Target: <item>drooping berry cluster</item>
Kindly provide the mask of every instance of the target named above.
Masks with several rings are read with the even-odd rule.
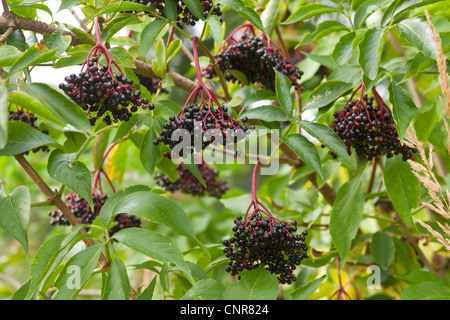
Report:
[[[252,24],[246,24],[237,28],[225,41],[218,53],[214,56],[220,69],[224,74],[227,81],[242,81],[232,73],[231,70],[237,70],[245,75],[249,83],[253,83],[270,90],[275,90],[275,73],[274,69],[287,76],[295,87],[298,86],[297,82],[301,77],[303,72],[293,65],[284,57],[279,48],[278,49],[264,33],[256,36]],[[211,79],[217,75],[211,63],[203,69],[204,76]],[[234,37],[237,31],[242,29],[243,33],[237,41]]]
[[[37,125],[36,122],[38,120],[35,114],[29,111],[25,110],[18,109],[15,111],[9,110],[9,121],[20,121],[25,123],[29,125],[38,130],[39,130]],[[48,150],[50,149],[46,146],[41,146],[30,150],[34,153],[41,151],[46,152],[50,151]],[[40,131],[46,134],[50,133],[47,131],[42,131]],[[29,150],[23,153],[25,154],[29,154]]]
[[[66,205],[77,218],[80,224],[91,224],[99,214],[101,209],[105,202],[109,199],[109,195],[99,194],[93,194],[93,199],[94,211],[92,211],[88,203],[85,199],[73,192],[72,192],[67,195],[65,201]],[[110,235],[124,228],[133,227],[140,227],[141,222],[139,217],[129,214],[121,213],[116,216],[114,220],[116,224],[113,228],[110,229]],[[49,212],[49,216],[51,216],[50,225],[71,225],[59,208]]]
[[[401,154],[404,161],[411,159],[415,159],[414,153],[418,151],[401,143],[392,113],[388,106],[385,104],[375,89],[372,89],[378,101],[376,103],[374,97],[369,97],[363,93],[359,100],[352,100],[353,96],[347,103],[342,111],[334,113],[334,119],[331,127],[338,136],[342,139],[346,146],[349,154],[351,154],[351,148],[353,148],[359,157],[363,157],[369,160],[376,157],[385,155],[389,158],[394,155]],[[330,151],[334,158],[338,157],[334,153]]]
[[[108,126],[113,122],[124,121],[128,121],[134,112],[138,111],[138,107],[153,109],[155,107],[148,102],[147,98],[142,98],[140,91],[133,86],[133,80],[126,77],[112,57],[108,49],[101,41],[98,17],[94,18],[96,38],[96,44],[90,51],[78,75],[74,74],[65,77],[64,82],[59,84],[59,88],[65,92],[68,96],[81,106],[88,116],[92,127],[96,124],[97,119],[101,118]],[[105,65],[100,65],[100,56],[104,56],[106,63]],[[117,72],[113,73],[113,66],[117,68]]]
[[[182,109],[176,117],[173,115],[169,117],[169,122],[165,123],[159,137],[152,142],[156,145],[162,143],[169,146],[172,152],[165,152],[164,156],[170,158],[187,157],[189,154],[203,150],[212,143],[226,146],[228,148],[234,148],[237,141],[244,139],[250,130],[254,129],[254,126],[247,127],[244,123],[248,120],[245,116],[241,121],[233,119],[227,107],[219,102],[213,93],[203,83],[198,56],[197,46],[198,38],[193,36],[193,45],[194,59],[198,81],[198,85],[191,93]],[[196,103],[198,98],[201,103]],[[179,145],[178,150],[174,150]]]
[[[153,94],[157,93],[158,89],[160,85],[160,80],[156,78],[147,77],[142,75],[137,75],[141,86],[145,87],[149,92]],[[169,91],[165,88],[160,87],[160,93],[168,93]]]
[[[225,247],[223,250],[226,256],[229,260],[226,269],[231,275],[235,275],[245,270],[254,270],[263,265],[269,272],[277,275],[278,281],[282,284],[290,284],[297,280],[293,272],[303,259],[308,257],[306,252],[308,248],[305,242],[306,229],[301,234],[293,235],[297,231],[296,222],[288,222],[276,221],[271,217],[264,219],[260,214],[253,214],[250,219],[246,220],[239,216],[234,220],[235,225],[232,229],[234,233],[232,237],[223,241]]]
[[[248,120],[245,117],[240,120],[234,120],[228,112],[228,107],[218,104],[210,104],[210,102],[203,102],[200,104],[189,104],[184,107],[177,117],[173,116],[169,116],[169,122],[165,123],[159,137],[153,141],[155,145],[162,143],[169,146],[172,151],[178,144],[182,143],[190,153],[199,152],[207,147],[212,143],[227,146],[233,145],[250,133],[254,126],[247,127],[244,123]],[[177,156],[187,156],[185,149],[180,149],[179,154],[171,153],[165,153],[165,157]]]
[[[133,86],[133,80],[126,77],[120,72],[114,74],[109,65],[100,65],[98,56],[95,56],[86,62],[86,69],[77,75],[73,74],[66,76],[64,82],[59,84],[59,88],[62,90],[78,104],[79,104],[89,117],[90,124],[93,126],[100,117],[108,126],[113,122],[124,121],[128,121],[133,113],[137,111],[139,107],[152,109],[153,107],[146,98],[142,98],[140,91]]]
[[[172,192],[178,191],[196,196],[200,196],[209,195],[213,197],[220,198],[228,189],[226,181],[221,180],[217,180],[218,175],[218,171],[213,170],[207,163],[197,164],[198,169],[206,184],[206,189],[203,185],[182,163],[177,169],[179,176],[176,181],[172,182],[169,177],[161,173],[154,176],[157,184],[167,191]]]
[[[194,26],[199,19],[192,14],[184,2],[185,1],[173,1],[176,5],[177,16],[177,20],[176,20],[178,27],[183,28],[184,25],[189,25]],[[132,2],[141,4],[146,5],[155,9],[159,16],[167,18],[165,9],[167,1],[149,0],[125,0]],[[222,13],[219,6],[214,6],[213,1],[205,0],[207,1],[200,1],[203,8],[204,16],[205,19],[210,15],[222,16]]]

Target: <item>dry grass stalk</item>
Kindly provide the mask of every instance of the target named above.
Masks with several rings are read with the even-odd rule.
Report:
[[[437,55],[436,59],[439,73],[439,81],[443,95],[444,95],[447,101],[445,105],[442,101],[442,103],[447,116],[450,117],[450,93],[449,78],[447,72],[447,61],[446,57],[443,52],[441,39],[439,34],[436,32],[431,20],[431,18],[427,10],[425,10],[425,14],[430,28],[432,32],[432,38],[435,44]]]
[[[432,147],[430,147],[429,154],[427,158],[423,144],[419,141],[410,127],[408,130],[410,137],[409,143],[414,146],[418,150],[424,165],[408,160],[414,174],[422,185],[427,189],[428,193],[431,198],[433,203],[421,203],[426,207],[446,219],[450,221],[450,192],[447,190],[443,193],[441,186],[438,181],[436,176],[432,170],[433,166]],[[433,235],[439,243],[443,244],[446,249],[450,251],[450,240],[443,237],[440,233],[433,229],[427,224],[419,220],[417,221]],[[447,234],[450,235],[450,229],[447,224],[443,225],[438,223],[439,227]]]

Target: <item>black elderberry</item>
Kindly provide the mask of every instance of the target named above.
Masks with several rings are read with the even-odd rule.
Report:
[[[397,154],[401,154],[404,161],[415,158],[414,154],[417,150],[401,144],[395,122],[390,109],[383,101],[376,91],[376,89],[371,89],[377,97],[378,95],[377,103],[380,105],[372,106],[375,102],[373,96],[369,97],[365,94],[358,100],[352,100],[353,97],[362,85],[353,93],[351,100],[350,98],[343,110],[334,114],[334,120],[330,126],[346,145],[349,155],[353,148],[357,156],[368,160],[385,155],[388,159]],[[338,156],[331,151],[329,152],[335,159]]]
[[[177,26],[181,28],[185,25],[195,26],[196,23],[199,19],[190,12],[184,1],[173,1],[176,3],[177,21],[176,19]],[[127,1],[142,4],[150,7],[154,9],[159,16],[163,18],[167,18],[165,9],[166,5],[166,1],[152,0],[125,0]],[[222,13],[219,6],[214,6],[213,1],[207,0],[200,1],[203,8],[204,16],[205,19],[210,15],[222,16]]]
[[[246,220],[239,216],[234,220],[233,237],[223,241],[225,255],[229,260],[228,265],[225,270],[232,275],[237,275],[244,270],[254,270],[262,266],[271,273],[276,274],[280,284],[290,284],[297,280],[293,272],[300,265],[302,260],[308,257],[307,250],[309,249],[305,243],[306,230],[302,231],[303,236],[293,234],[296,230],[296,222],[282,222],[270,216],[265,219],[258,213],[254,213]]]
[[[91,126],[95,125],[99,118],[108,125],[118,121],[128,121],[134,112],[137,112],[139,106],[145,109],[148,107],[148,100],[141,97],[140,92],[133,85],[133,81],[125,76],[120,72],[113,74],[109,66],[107,65],[100,66],[98,56],[93,56],[87,63],[87,69],[80,72],[77,76],[73,74],[69,76],[65,77],[65,81],[59,84],[59,88],[62,90],[84,110],[88,116]]]
[[[8,120],[11,121],[20,121],[25,123],[29,125],[38,130],[39,130],[38,126],[37,126],[36,122],[38,119],[35,114],[29,111],[20,109],[18,109],[15,111],[9,110],[9,116]],[[49,152],[49,149],[50,150],[48,146],[41,146],[30,150],[34,153],[41,151],[44,152]],[[49,134],[49,132],[47,131],[40,131],[45,134]],[[28,155],[30,151],[27,151],[22,154]]]
[[[214,56],[220,69],[224,73],[226,80],[242,82],[234,76],[230,70],[237,70],[245,75],[248,81],[270,90],[275,90],[275,73],[274,69],[288,77],[294,86],[298,86],[297,82],[301,77],[303,72],[293,65],[285,58],[281,52],[264,33],[256,37],[252,24],[244,24],[235,29],[231,35],[227,38],[218,53]],[[205,77],[211,79],[217,75],[211,62],[203,71]],[[239,29],[243,29],[243,34],[237,41],[233,36]]]
[[[226,181],[221,180],[217,180],[219,172],[214,170],[208,165],[204,163],[197,165],[199,171],[205,182],[207,188],[188,170],[184,164],[181,164],[177,169],[179,175],[176,181],[172,182],[169,177],[161,173],[154,176],[157,184],[167,191],[172,192],[178,191],[196,196],[202,196],[207,195],[218,198],[221,198],[224,193],[229,190]]]
[[[91,224],[99,214],[101,209],[105,202],[109,199],[109,195],[99,194],[93,194],[92,196],[94,208],[93,212],[88,202],[85,199],[73,192],[69,193],[65,199],[65,203],[81,224]],[[114,218],[115,226],[109,230],[110,236],[119,231],[125,228],[134,227],[140,227],[141,223],[140,218],[130,214],[120,213]],[[51,216],[50,225],[70,225],[69,222],[61,211],[56,209],[49,212],[49,216]]]

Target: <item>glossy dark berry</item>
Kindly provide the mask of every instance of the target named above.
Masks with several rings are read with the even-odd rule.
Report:
[[[381,156],[385,155],[389,158],[400,153],[403,160],[415,159],[414,152],[418,152],[406,145],[402,145],[398,135],[397,127],[389,107],[382,102],[379,106],[374,104],[374,98],[364,95],[360,100],[348,101],[343,110],[335,113],[333,122],[330,126],[346,145],[348,153],[351,154],[351,149],[354,149],[358,157],[365,158],[369,160],[377,156]],[[338,156],[331,151],[329,152],[335,158]]]
[[[236,275],[245,270],[252,270],[263,267],[271,273],[276,274],[280,284],[290,284],[297,280],[293,272],[301,263],[308,256],[307,252],[308,248],[305,242],[306,229],[300,236],[293,233],[296,231],[296,222],[284,222],[272,217],[263,218],[261,214],[253,214],[246,220],[239,216],[234,220],[233,235],[232,237],[223,241],[224,248],[223,251],[225,255],[229,260],[226,270],[232,275]]]
[[[192,14],[184,2],[185,1],[173,1],[176,5],[176,10],[175,8],[177,14],[176,21],[178,27],[183,28],[184,25],[194,26],[199,19]],[[150,0],[125,0],[127,1],[142,4],[150,7],[154,9],[158,15],[163,18],[169,18],[166,16],[165,3],[168,1]],[[203,0],[199,2],[202,5],[205,19],[210,15],[222,16],[222,13],[219,6],[217,5],[214,7],[213,1],[207,0],[208,1]]]
[[[95,125],[99,118],[108,125],[121,121],[128,121],[131,117],[133,113],[138,111],[138,107],[145,109],[149,106],[146,98],[142,98],[139,91],[133,85],[133,81],[119,72],[114,74],[107,65],[100,65],[98,62],[98,57],[94,56],[88,62],[85,70],[76,75],[75,74],[65,77],[64,82],[59,84],[59,88],[62,90],[84,110],[89,118],[91,126]]]
[[[178,191],[198,196],[202,196],[207,195],[218,198],[221,198],[224,193],[229,190],[226,181],[221,180],[217,180],[218,175],[218,171],[213,170],[207,163],[197,165],[198,169],[206,185],[206,189],[202,184],[186,167],[183,163],[177,169],[179,175],[177,180],[173,182],[165,175],[160,173],[154,176],[157,184],[167,191],[172,192]]]
[[[81,224],[91,224],[99,214],[101,209],[105,202],[109,199],[109,195],[95,194],[91,197],[93,198],[94,211],[92,211],[87,201],[83,198],[71,191],[66,197],[65,202],[67,206],[76,217]],[[114,219],[115,225],[109,231],[110,236],[119,231],[125,228],[132,227],[140,227],[141,221],[139,217],[130,214],[120,213]],[[60,210],[56,209],[49,212],[51,217],[50,224],[53,225],[70,225],[69,222]]]
[[[38,126],[37,126],[36,122],[38,119],[35,114],[29,111],[25,110],[18,109],[15,111],[9,110],[9,116],[8,120],[11,121],[20,121],[25,123],[29,125],[38,130],[39,130]],[[49,149],[50,150],[48,146],[41,146],[30,150],[34,153],[41,151],[44,152],[49,152]],[[28,155],[30,151],[27,151],[22,154]],[[50,133],[47,131],[42,131],[45,135],[46,134]]]
[[[288,77],[294,86],[298,86],[297,82],[301,77],[303,72],[289,62],[282,54],[280,50],[269,41],[264,34],[257,36],[254,33],[252,28],[246,27],[241,37],[237,40],[231,37],[226,40],[219,53],[214,56],[220,69],[224,74],[226,79],[230,81],[237,81],[243,83],[240,79],[236,78],[231,71],[236,70],[244,74],[249,82],[270,90],[275,90],[275,73],[274,69]],[[211,63],[204,68],[203,73],[205,77],[211,79],[217,75]]]

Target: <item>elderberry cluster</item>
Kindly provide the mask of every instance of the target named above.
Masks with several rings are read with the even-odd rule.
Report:
[[[235,225],[232,229],[234,233],[232,237],[223,241],[225,256],[229,259],[226,271],[232,275],[236,275],[245,270],[254,270],[261,266],[265,266],[266,270],[276,275],[280,284],[290,284],[294,282],[296,278],[293,272],[303,259],[308,257],[306,252],[308,248],[305,242],[306,230],[297,235],[293,234],[297,229],[295,220],[291,223],[275,221],[271,218],[265,219],[258,215],[254,215],[247,221],[239,215],[234,221]]]
[[[184,2],[185,1],[172,1],[176,4],[177,18],[176,22],[178,27],[183,28],[183,25],[189,25],[194,26],[199,19],[192,14]],[[142,4],[151,7],[156,10],[159,16],[167,18],[165,9],[167,1],[149,0],[125,0],[132,2]],[[222,13],[219,6],[214,7],[213,1],[208,0],[204,1],[200,1],[203,8],[204,16],[205,19],[210,15],[222,16]]]
[[[9,110],[9,121],[20,121],[25,123],[33,127],[34,128],[39,130],[37,124],[36,125],[37,118],[35,114],[29,111],[26,111],[18,109],[15,111]],[[40,152],[38,151],[48,152],[49,150],[48,146],[42,146],[32,149],[33,153]],[[27,151],[22,154],[28,155],[30,151]],[[50,132],[46,131],[41,131],[45,134],[47,134]]]
[[[369,160],[380,155],[385,155],[389,158],[394,155],[401,154],[404,161],[415,158],[414,154],[417,150],[401,144],[394,119],[390,110],[384,103],[379,106],[374,106],[374,97],[368,97],[366,95],[360,100],[349,101],[341,112],[334,113],[334,119],[331,127],[334,131],[342,140],[346,146],[350,155],[352,146],[359,157],[363,157]],[[331,156],[337,157],[334,153],[330,151]]]
[[[153,94],[157,93],[158,89],[160,85],[160,80],[156,78],[153,78],[140,75],[137,75],[138,78],[141,86],[145,87],[149,92]],[[162,88],[161,86],[160,93],[167,93],[169,92],[166,88]]]
[[[165,123],[159,137],[152,142],[156,145],[162,143],[169,146],[171,150],[181,142],[192,154],[194,151],[199,152],[204,149],[213,142],[225,146],[234,146],[237,141],[241,140],[254,129],[254,126],[247,127],[244,123],[248,120],[246,116],[240,120],[235,120],[227,113],[228,109],[225,105],[217,106],[210,105],[207,103],[203,103],[199,105],[195,104],[186,105],[177,117],[173,116],[169,116],[169,122]],[[178,155],[183,157],[187,156],[181,148]],[[164,155],[170,159],[171,153],[165,151]],[[173,132],[177,138],[172,138]],[[190,143],[185,140],[190,138]],[[183,129],[184,131],[174,131]]]
[[[109,195],[99,194],[93,194],[93,199],[94,211],[92,211],[87,201],[84,198],[72,192],[68,194],[65,200],[66,205],[77,218],[80,224],[91,224],[99,214],[101,209],[105,202],[109,199]],[[114,220],[116,224],[113,228],[110,229],[110,235],[111,235],[125,228],[132,227],[140,227],[141,222],[139,217],[129,214],[121,213],[116,216]],[[70,225],[69,222],[61,211],[56,209],[49,212],[49,216],[51,216],[50,225]]]
[[[154,109],[154,107],[146,98],[142,98],[140,91],[133,86],[133,80],[125,77],[121,72],[114,74],[107,65],[99,65],[98,57],[94,56],[88,61],[86,70],[81,72],[77,75],[73,74],[65,77],[65,81],[59,84],[59,88],[74,101],[79,104],[89,117],[90,123],[93,127],[99,118],[108,125],[121,121],[128,121],[134,112],[138,111],[138,107]]]
[[[157,184],[167,191],[172,192],[179,191],[197,196],[203,196],[207,194],[213,197],[220,198],[228,189],[226,181],[221,180],[217,180],[219,172],[214,170],[205,163],[197,165],[197,166],[201,175],[205,181],[206,187],[188,170],[184,164],[181,164],[177,169],[179,176],[176,181],[172,182],[169,177],[161,173],[154,176]]]
[[[298,86],[297,82],[301,77],[303,72],[289,62],[282,54],[279,49],[273,47],[260,37],[243,34],[241,38],[234,44],[231,43],[214,56],[220,69],[224,73],[226,80],[242,82],[231,73],[230,70],[237,70],[245,75],[249,83],[254,83],[270,90],[275,90],[275,73],[274,69],[287,76],[295,87]],[[211,62],[203,71],[205,77],[211,79],[217,75]]]

